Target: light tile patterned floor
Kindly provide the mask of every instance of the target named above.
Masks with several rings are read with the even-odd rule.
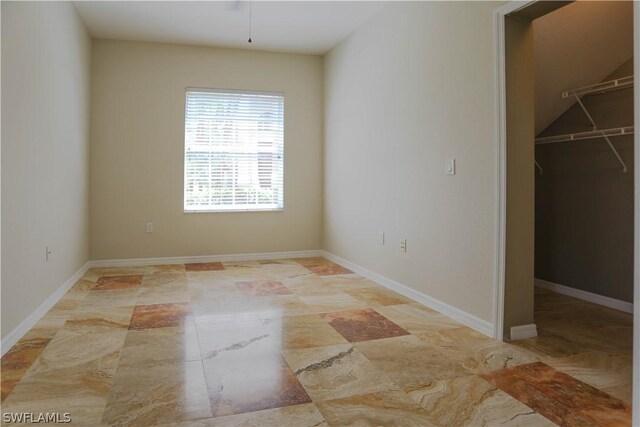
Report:
[[[299,426],[346,425],[474,426],[479,425],[622,425],[630,423],[631,351],[631,316],[545,292],[538,293],[539,308],[536,314],[542,337],[513,344],[498,342],[322,258],[309,259],[91,269],[22,340],[2,358],[2,413],[70,412],[73,425]],[[558,396],[558,386],[570,395]]]

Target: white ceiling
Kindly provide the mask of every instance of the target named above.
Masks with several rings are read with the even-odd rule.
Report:
[[[383,7],[384,2],[378,1],[255,1],[251,2],[252,22],[252,44],[247,43],[249,32],[249,1],[76,1],[75,6],[91,35],[95,38],[187,44],[313,54],[324,54],[355,30]]]
[[[623,63],[630,58],[633,52],[633,2],[621,1],[577,1],[559,9],[534,21],[533,25],[536,108],[536,134],[541,132],[565,111],[574,104],[575,100],[561,98],[561,93],[566,90],[597,83],[603,80]]]

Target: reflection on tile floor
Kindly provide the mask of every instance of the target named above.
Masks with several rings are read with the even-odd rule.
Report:
[[[493,425],[629,425],[631,392],[631,316],[544,291],[537,292],[536,320],[541,336],[513,343],[500,343],[322,258],[91,269],[38,324],[2,358],[2,412],[69,412],[74,425],[297,426],[356,425],[460,426]]]

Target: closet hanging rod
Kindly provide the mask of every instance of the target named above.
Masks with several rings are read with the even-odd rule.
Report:
[[[633,86],[634,80],[633,75],[621,78],[612,80],[575,89],[564,91],[562,94],[562,98],[568,98],[576,96],[582,96],[592,94],[598,94],[628,88]]]
[[[575,133],[536,138],[534,143],[537,145],[549,144],[553,143],[566,142],[580,140],[595,138],[612,137],[617,136],[632,135],[634,132],[634,126],[629,126],[627,127],[623,127],[599,130]]]

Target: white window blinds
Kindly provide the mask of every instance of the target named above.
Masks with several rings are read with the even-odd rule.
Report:
[[[234,91],[201,89],[188,89],[186,93],[185,134],[185,160],[184,211],[215,211],[274,210],[283,208],[284,124],[284,96],[280,93]]]

